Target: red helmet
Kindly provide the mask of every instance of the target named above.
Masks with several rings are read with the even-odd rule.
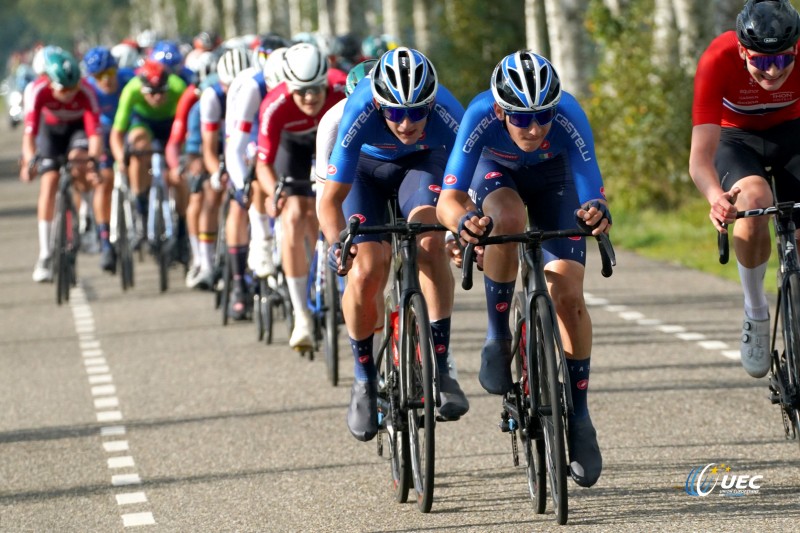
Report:
[[[164,65],[160,62],[147,58],[137,72],[138,76],[142,82],[143,89],[149,90],[148,92],[162,92],[166,90],[169,73]]]

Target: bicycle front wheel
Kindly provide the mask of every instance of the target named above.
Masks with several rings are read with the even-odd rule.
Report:
[[[564,358],[560,350],[560,343],[556,340],[557,324],[553,315],[549,300],[544,296],[537,296],[534,301],[535,354],[538,362],[539,382],[537,415],[542,425],[545,449],[545,457],[550,483],[550,490],[557,522],[562,525],[567,522],[568,512],[566,445],[565,433],[566,429],[566,404],[564,400],[564,385],[559,378],[559,361]],[[529,371],[533,365],[529,360]]]
[[[156,199],[155,206],[150,207],[155,209],[154,238],[157,242],[157,253],[156,258],[158,263],[159,273],[159,289],[162,293],[167,291],[168,287],[168,271],[171,259],[171,255],[172,251],[168,245],[165,233],[166,233],[163,209],[163,190],[160,186],[156,191]]]
[[[407,413],[409,430],[409,441],[414,485],[417,496],[418,509],[425,514],[431,510],[434,488],[435,454],[435,425],[436,427],[434,388],[434,351],[426,304],[421,294],[413,294],[405,308],[402,334],[404,351],[403,357]]]
[[[64,196],[61,192],[58,192],[56,197],[53,236],[52,256],[53,260],[53,279],[56,292],[56,301],[59,306],[66,300],[65,291],[68,295],[69,287],[69,281],[68,277],[66,249],[67,245],[67,221],[66,206]]]
[[[117,218],[117,240],[116,244],[117,250],[117,255],[120,267],[120,278],[123,291],[127,291],[127,289],[133,287],[133,257],[130,243],[126,218],[126,205],[122,204],[126,201],[119,192],[115,192],[115,200],[118,206],[116,210]]]
[[[521,291],[515,295],[512,313],[512,323],[515,327],[514,366],[516,372],[515,379],[519,388],[518,404],[520,435],[522,441],[526,464],[526,474],[530,497],[536,514],[544,513],[546,506],[546,479],[547,473],[545,457],[545,448],[539,419],[534,414],[534,404],[529,391],[538,389],[538,372],[534,365],[532,374],[529,370],[529,364],[530,356],[529,352],[528,325],[526,313],[526,297]]]
[[[338,384],[339,368],[339,351],[338,347],[339,327],[339,323],[338,319],[340,303],[339,302],[338,279],[337,275],[332,269],[325,267],[324,272],[325,279],[324,282],[323,300],[324,314],[324,339],[325,359],[327,367],[327,372],[329,380],[332,386],[336,387]]]
[[[792,275],[789,279],[785,309],[783,313],[783,323],[786,355],[785,368],[787,383],[787,394],[794,405],[790,407],[784,407],[793,426],[795,435],[800,437],[800,389],[800,276]]]

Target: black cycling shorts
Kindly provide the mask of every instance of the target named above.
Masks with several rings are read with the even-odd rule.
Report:
[[[37,153],[40,158],[37,171],[41,174],[46,172],[59,170],[59,159],[65,159],[71,151],[77,149],[88,150],[88,141],[84,129],[84,124],[82,120],[72,122],[53,125],[42,123],[37,140]]]
[[[284,134],[281,139],[274,164],[275,173],[279,176],[291,177],[297,180],[311,180],[315,149],[315,134],[301,137],[290,136]],[[283,190],[284,196],[303,196],[312,197],[316,195],[311,187],[310,183],[306,185],[294,186],[287,183]]]
[[[721,137],[715,158],[715,166],[719,175],[723,190],[728,191],[742,178],[753,175],[761,176],[767,179],[768,173],[765,167],[770,167],[775,177],[777,201],[800,201],[800,136],[800,118],[782,123],[765,131],[747,131],[736,128],[722,128]]]

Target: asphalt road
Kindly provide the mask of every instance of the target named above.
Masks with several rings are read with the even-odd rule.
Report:
[[[472,292],[457,292],[452,346],[471,409],[461,421],[437,425],[436,495],[431,514],[422,515],[414,505],[393,502],[388,461],[377,456],[375,443],[360,444],[349,435],[344,419],[352,373],[350,361],[342,365],[343,381],[336,389],[327,384],[323,361],[304,359],[287,349],[282,328],[271,348],[256,342],[252,323],[221,326],[210,295],[184,289],[179,271],[172,272],[172,289],[159,295],[153,261],[136,264],[136,288],[123,295],[118,279],[100,273],[97,256],[79,256],[80,287],[69,306],[56,307],[53,285],[34,285],[30,277],[37,252],[35,209],[37,185],[20,184],[15,175],[20,132],[0,132],[0,428],[0,532],[122,531],[126,530],[198,532],[377,531],[533,531],[557,529],[551,513],[535,516],[529,503],[523,468],[512,466],[509,436],[498,431],[500,400],[485,393],[478,384],[479,350],[486,326],[480,278]],[[736,360],[741,308],[738,284],[618,251],[618,267],[611,279],[601,278],[596,254],[590,258],[586,283],[595,329],[589,404],[604,456],[604,473],[596,486],[585,490],[569,482],[569,529],[592,531],[794,531],[800,517],[797,500],[800,445],[784,439],[779,411],[767,401],[766,381],[749,378]],[[707,497],[692,497],[683,490],[690,471],[710,464],[731,466],[730,475],[757,477],[758,493],[739,497],[723,497],[718,487]]]

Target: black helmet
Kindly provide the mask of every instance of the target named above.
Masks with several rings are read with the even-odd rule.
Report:
[[[800,15],[788,0],[747,0],[737,19],[736,29],[739,42],[747,49],[766,54],[773,54],[795,46],[800,36]]]

